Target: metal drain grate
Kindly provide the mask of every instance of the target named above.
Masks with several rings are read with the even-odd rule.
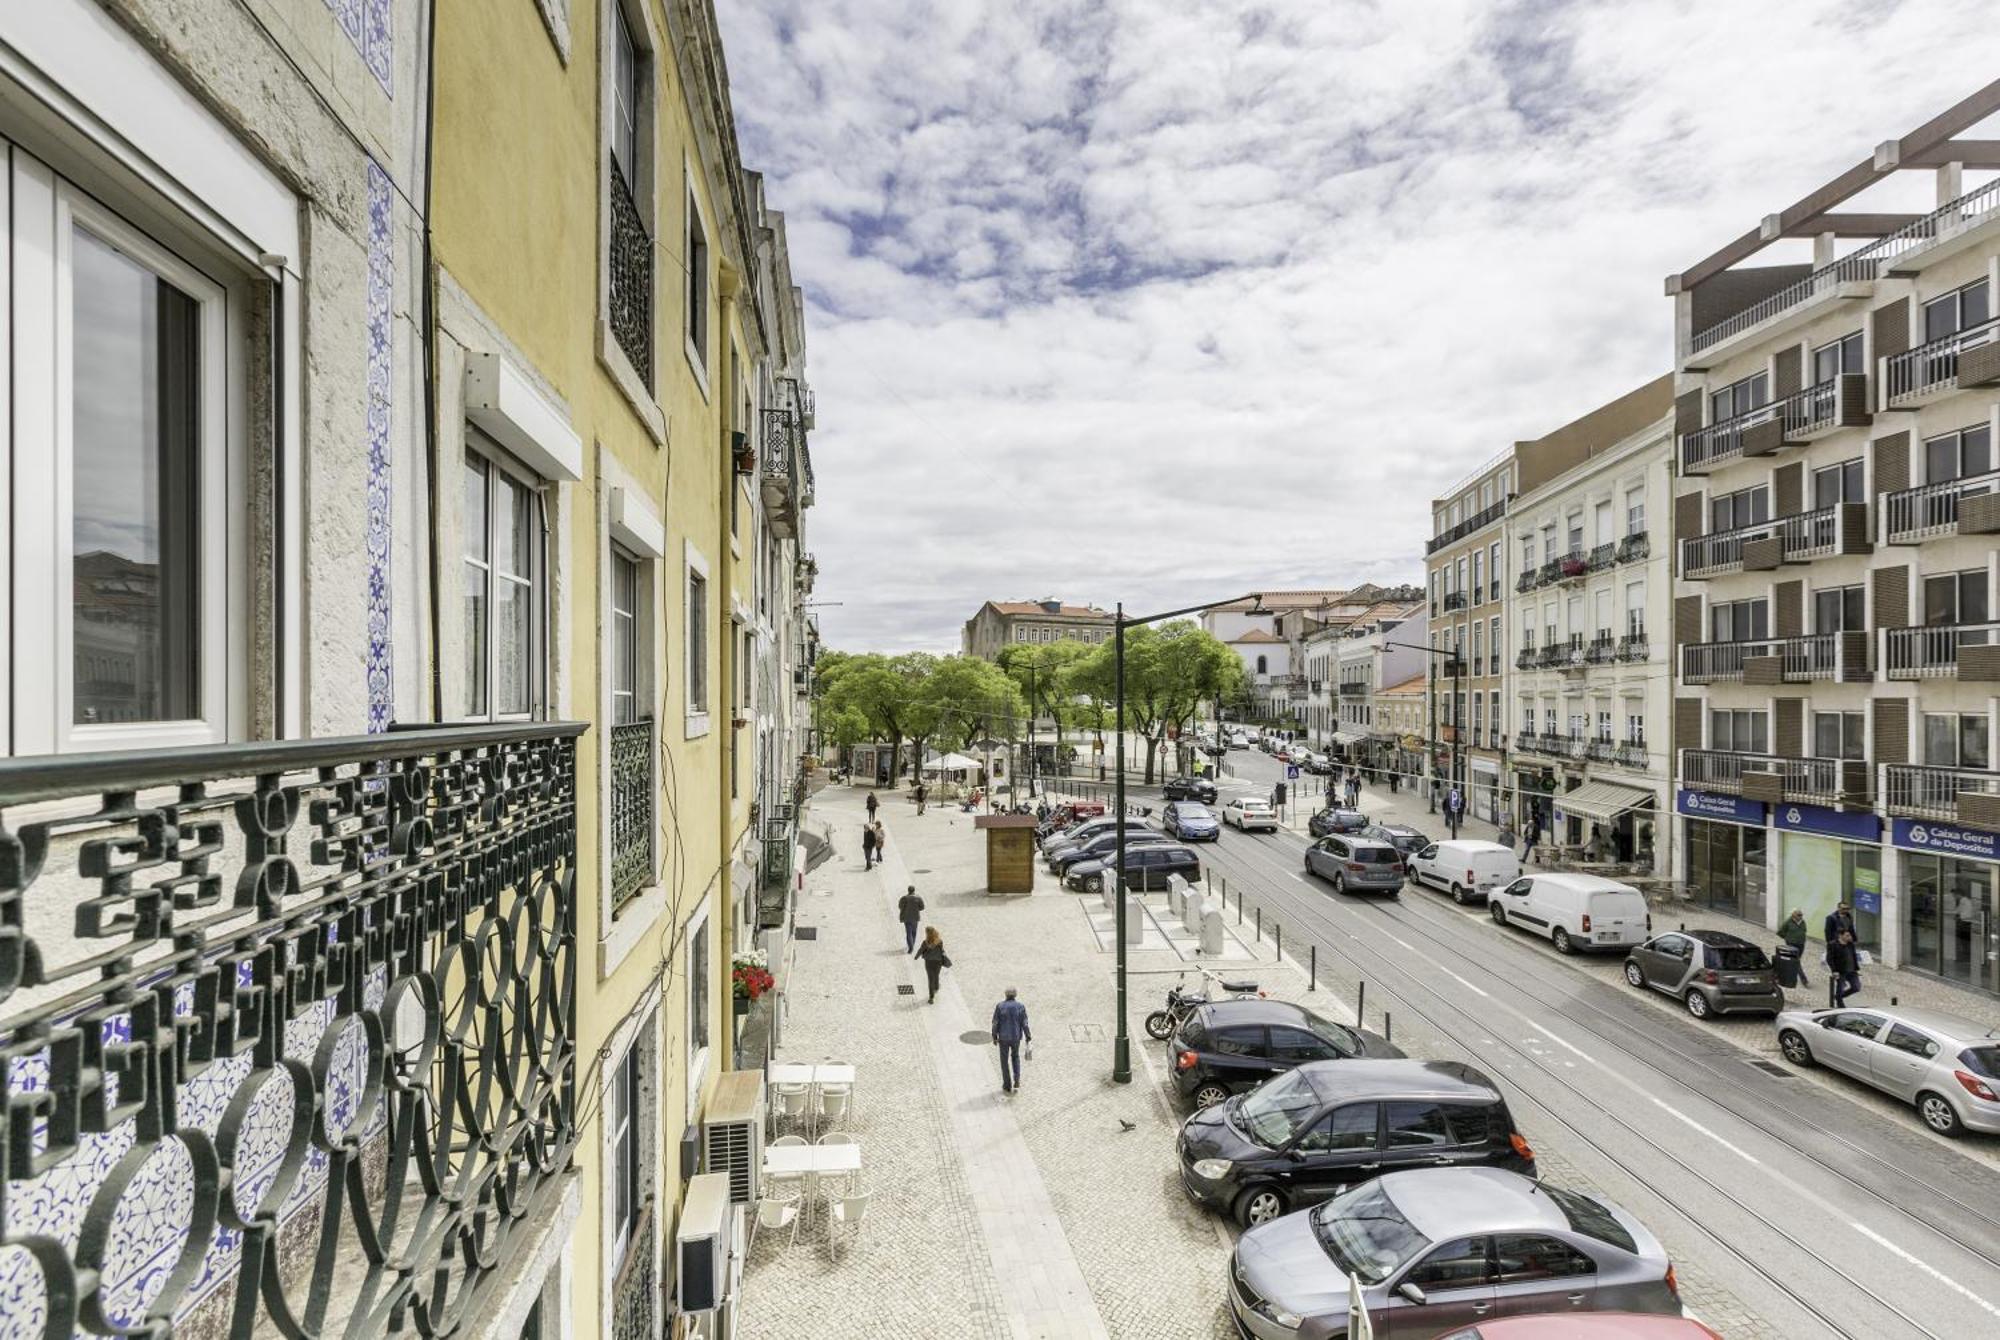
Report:
[[[798,940],[816,940],[818,927],[809,925],[795,925],[793,932],[794,938]]]
[[[1793,1075],[1792,1071],[1766,1060],[1760,1059],[1750,1059],[1747,1064],[1764,1072],[1783,1078],[1789,1078]]]
[[[913,985],[907,984],[899,984],[896,989],[898,995],[914,995],[915,989]]]

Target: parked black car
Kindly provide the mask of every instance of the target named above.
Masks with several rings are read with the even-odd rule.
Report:
[[[1169,877],[1177,874],[1192,884],[1201,881],[1200,861],[1188,847],[1157,840],[1139,844],[1128,843],[1125,855],[1126,887],[1133,890],[1167,889]],[[1101,892],[1115,858],[1115,852],[1107,851],[1098,857],[1071,865],[1064,875],[1064,887],[1091,892]]]
[[[1534,1156],[1496,1086],[1482,1072],[1457,1062],[1360,1059],[1302,1065],[1247,1095],[1198,1111],[1184,1123],[1178,1142],[1182,1182],[1189,1196],[1201,1205],[1231,1215],[1247,1227],[1327,1199],[1384,1174],[1413,1168],[1493,1167],[1535,1176]]]
[[[1308,822],[1309,831],[1315,838],[1338,834],[1355,834],[1371,825],[1367,815],[1357,811],[1340,808],[1324,808],[1311,815]]]
[[[1262,999],[1219,1001],[1200,1007],[1185,1020],[1169,1045],[1173,1082],[1181,1096],[1205,1107],[1306,1062],[1364,1056],[1394,1058],[1404,1054],[1378,1034],[1332,1022],[1290,1002]]]
[[[1060,875],[1082,862],[1100,859],[1108,859],[1116,847],[1117,835],[1115,830],[1105,830],[1081,844],[1054,852],[1046,860],[1051,872]],[[1166,841],[1165,836],[1149,829],[1127,828],[1125,838],[1127,847]]]
[[[1165,799],[1169,801],[1194,800],[1206,804],[1215,804],[1218,795],[1217,788],[1208,779],[1184,776],[1177,776],[1167,781],[1163,788]]]
[[[1393,846],[1406,857],[1419,851],[1430,845],[1432,840],[1426,835],[1412,827],[1400,824],[1371,824],[1360,830],[1357,836],[1383,842]]]

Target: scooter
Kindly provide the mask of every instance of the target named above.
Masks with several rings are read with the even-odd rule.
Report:
[[[1149,1014],[1144,1023],[1147,1034],[1157,1040],[1168,1040],[1198,1007],[1209,1003],[1210,997],[1206,992],[1183,990],[1180,983],[1186,979],[1184,973],[1166,993],[1166,1006]],[[1228,981],[1203,968],[1202,975],[1211,980],[1231,999],[1261,998],[1264,994],[1255,981]]]

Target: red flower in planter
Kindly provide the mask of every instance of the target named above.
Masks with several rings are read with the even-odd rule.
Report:
[[[734,967],[732,974],[732,979],[734,994],[754,1001],[776,984],[772,974],[766,969],[747,964]]]

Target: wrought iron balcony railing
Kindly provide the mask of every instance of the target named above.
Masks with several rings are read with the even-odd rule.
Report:
[[[1531,569],[1523,572],[1517,577],[1515,588],[1518,593],[1525,593],[1533,590],[1540,584],[1539,571]]]
[[[1637,662],[1646,660],[1649,654],[1648,639],[1645,631],[1639,631],[1619,637],[1617,647],[1617,659],[1622,662]]]
[[[766,408],[763,412],[763,448],[761,454],[762,492],[774,531],[780,538],[789,538],[795,533],[802,497],[803,430],[795,413],[790,408]]]
[[[1426,542],[1426,554],[1431,554],[1489,525],[1505,515],[1507,503],[1503,498],[1444,531]]]
[[[11,1134],[0,1146],[8,1241],[31,1246],[0,1258],[9,1320],[35,1316],[38,1333],[375,1335],[448,1331],[514,1282],[559,1193],[576,1139],[576,724],[512,724],[412,730],[370,736],[0,761],[0,1100]]]
[[[1644,740],[1621,742],[1615,749],[1612,761],[1619,766],[1644,770],[1649,764],[1649,752]]]
[[[1610,631],[1600,631],[1591,641],[1585,651],[1585,660],[1592,664],[1608,664],[1615,659],[1615,641]]]
[[[1515,661],[1516,668],[1524,671],[1534,667],[1538,654],[1537,649],[1531,645],[1522,648],[1517,654]]]
[[[656,870],[655,842],[658,831],[655,806],[658,789],[655,778],[653,721],[646,719],[610,727],[610,749],[611,895],[614,914],[652,880]]]
[[[613,157],[610,169],[608,309],[608,323],[613,337],[645,386],[652,389],[653,297],[653,250],[651,236],[619,164]]]
[[[1649,534],[1643,530],[1629,534],[1618,543],[1617,561],[1621,563],[1645,560],[1650,554]]]

